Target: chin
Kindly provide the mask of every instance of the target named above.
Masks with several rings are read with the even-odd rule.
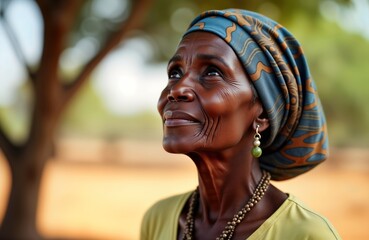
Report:
[[[163,149],[169,153],[185,154],[194,150],[193,148],[194,146],[187,141],[181,140],[176,140],[165,138],[163,140]]]

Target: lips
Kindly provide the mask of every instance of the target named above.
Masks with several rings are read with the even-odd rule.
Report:
[[[173,111],[167,110],[169,111],[165,111],[163,115],[164,121],[165,126],[172,127],[178,126],[182,126],[198,124],[201,122],[194,117],[187,113],[179,111]]]

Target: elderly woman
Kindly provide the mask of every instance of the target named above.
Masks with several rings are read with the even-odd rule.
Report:
[[[328,145],[325,118],[302,49],[294,37],[284,28],[274,21],[256,13],[243,10],[230,9],[222,11],[208,11],[195,18],[183,37],[168,65],[168,84],[162,92],[158,104],[158,109],[163,121],[163,145],[165,150],[171,153],[182,153],[190,157],[196,165],[198,173],[198,187],[193,191],[161,200],[148,210],[143,220],[140,239],[202,239],[340,239],[338,234],[326,219],[308,208],[294,196],[283,192],[270,184],[270,180],[282,180],[291,178],[310,170],[326,158]]]

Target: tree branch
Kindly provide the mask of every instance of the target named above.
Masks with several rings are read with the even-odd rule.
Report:
[[[46,6],[47,3],[46,0],[35,0],[35,1],[39,8],[42,15],[45,15],[43,14],[47,11]]]
[[[65,48],[67,37],[83,2],[82,0],[37,0],[38,6],[42,14],[44,26],[42,53],[39,66],[36,72],[35,97],[34,108],[33,114],[39,114],[51,117],[54,115],[59,115],[63,105],[64,99],[64,90],[61,83],[59,73],[60,69],[60,58],[61,54]],[[33,117],[31,121],[35,121]],[[31,134],[33,130],[31,126]]]
[[[33,84],[35,80],[35,75],[28,63],[23,52],[22,51],[20,44],[15,34],[10,25],[6,19],[3,13],[1,15],[1,21],[4,27],[4,29],[8,37],[16,55],[25,68],[30,79]]]
[[[16,150],[16,147],[10,140],[4,132],[2,127],[0,125],[0,147],[4,154],[7,159],[10,159],[11,156],[13,156]]]
[[[94,69],[108,53],[120,43],[127,35],[130,31],[138,27],[144,18],[146,13],[149,8],[151,4],[152,0],[134,0],[132,11],[129,18],[124,22],[123,22],[119,29],[112,34],[105,44],[100,50],[85,66],[75,80],[71,83],[65,86],[65,105],[73,97],[83,84],[87,81],[88,77]]]

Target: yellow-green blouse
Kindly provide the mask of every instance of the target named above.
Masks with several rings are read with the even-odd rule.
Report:
[[[326,218],[314,212],[308,208],[300,201],[290,194],[289,196],[276,212],[265,221],[247,240],[299,240],[333,240],[341,239],[336,231]],[[175,240],[177,236],[178,221],[182,208],[191,194],[191,192],[174,196],[160,201],[153,205],[146,213],[142,222],[140,240]]]

